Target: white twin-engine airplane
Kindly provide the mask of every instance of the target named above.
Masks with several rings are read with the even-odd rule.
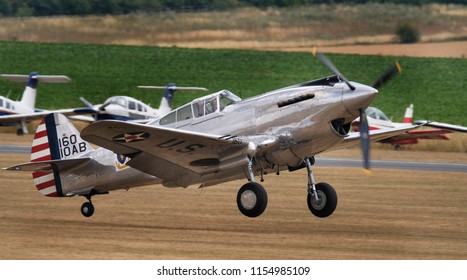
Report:
[[[335,75],[279,89],[243,100],[229,91],[224,90],[196,99],[161,118],[142,124],[111,120],[100,121],[87,126],[80,134],[65,116],[56,113],[46,116],[39,126],[34,138],[30,162],[11,167],[6,170],[32,171],[35,185],[43,195],[57,197],[84,196],[89,200],[81,206],[81,213],[88,218],[95,212],[90,197],[120,189],[127,189],[146,185],[161,184],[166,187],[211,186],[225,182],[244,178],[248,181],[238,190],[237,205],[241,213],[248,217],[257,217],[265,211],[269,197],[263,186],[255,181],[258,176],[262,181],[267,174],[279,174],[286,170],[291,172],[303,168],[307,168],[306,202],[311,213],[322,218],[330,216],[337,207],[337,195],[333,187],[326,183],[316,183],[312,171],[315,155],[324,151],[355,145],[359,139],[362,147],[364,167],[369,169],[369,139],[375,141],[405,132],[415,127],[385,129],[369,131],[365,111],[378,93],[375,88],[347,80],[324,55],[314,51],[314,55],[328,67]],[[350,132],[351,122],[360,115],[360,133]],[[87,141],[102,147],[94,150]]]
[[[139,86],[140,88],[147,89],[165,90],[158,109],[153,108],[134,98],[127,96],[114,96],[107,99],[103,104],[93,105],[82,97],[81,100],[89,107],[54,110],[50,111],[35,108],[35,104],[38,82],[53,83],[66,83],[70,82],[70,78],[63,76],[39,75],[34,72],[29,75],[18,75],[4,74],[0,76],[9,81],[18,82],[27,82],[21,101],[13,101],[5,97],[0,96],[0,126],[10,126],[21,125],[16,134],[20,135],[28,132],[27,123],[33,120],[39,120],[50,113],[60,113],[69,117],[75,120],[90,122],[107,119],[131,121],[145,120],[162,116],[171,111],[171,105],[173,97],[175,91],[207,91],[207,88],[195,87],[179,87],[172,83],[165,86]]]
[[[120,120],[124,121],[145,120],[162,116],[168,113],[172,110],[171,105],[175,91],[207,91],[208,89],[201,87],[185,87],[177,86],[173,83],[170,83],[166,86],[138,86],[138,88],[152,90],[165,90],[158,109],[152,107],[134,98],[127,96],[113,96],[109,98],[102,104],[94,105],[83,98],[81,98],[82,102],[86,104],[90,110],[94,110],[93,117],[80,116],[76,117],[72,117],[72,119],[76,119],[91,122],[99,120]]]
[[[70,78],[62,75],[40,75],[35,72],[33,72],[28,75],[4,74],[0,75],[3,79],[14,82],[27,82],[24,92],[20,101],[15,101],[3,96],[0,96],[0,126],[14,126],[18,125],[21,127],[17,130],[17,134],[28,133],[27,123],[30,119],[26,117],[38,113],[38,109],[35,108],[38,82],[45,83],[66,83],[70,82]],[[42,115],[40,118],[46,115]]]

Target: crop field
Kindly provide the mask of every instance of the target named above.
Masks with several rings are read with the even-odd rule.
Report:
[[[72,78],[72,83],[61,85],[39,84],[38,108],[53,109],[85,106],[77,99],[81,96],[96,104],[104,102],[107,97],[115,95],[129,95],[157,107],[161,96],[160,93],[136,89],[137,85],[164,85],[172,81],[181,86],[200,86],[209,88],[210,92],[227,89],[244,98],[282,87],[330,75],[332,74],[308,52],[291,53],[271,51],[187,49],[141,46],[96,45],[52,43],[0,42],[0,73],[26,74],[32,71],[37,71],[43,74],[65,74]],[[467,109],[467,98],[465,72],[460,70],[467,68],[466,59],[440,58],[388,57],[373,55],[354,55],[328,54],[332,61],[350,80],[371,84],[396,59],[402,64],[403,73],[380,89],[380,93],[373,105],[380,108],[395,121],[401,121],[406,106],[413,103],[415,108],[415,119],[430,119],[467,126],[464,114]],[[0,92],[14,99],[19,98],[25,85],[0,80]],[[199,96],[197,93],[177,93],[174,106],[179,106]]]

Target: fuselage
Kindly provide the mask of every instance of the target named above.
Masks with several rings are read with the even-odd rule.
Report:
[[[34,108],[30,108],[24,105],[20,102],[12,100],[2,96],[0,96],[0,116],[3,115],[9,115],[22,114],[33,113],[35,112]],[[2,122],[4,123],[0,123],[1,126],[13,126],[17,125],[17,122],[12,122],[10,123],[6,122]]]
[[[252,136],[263,135],[277,138],[276,147],[269,150],[277,150],[268,156],[268,160],[278,165],[286,165],[293,166],[300,163],[305,157],[317,154],[339,143],[348,133],[351,121],[359,115],[359,109],[367,107],[376,96],[377,90],[367,86],[355,83],[357,89],[353,91],[349,89],[345,83],[329,81],[323,79],[277,90],[247,99],[233,102],[223,108],[219,106],[212,113],[196,116],[197,104],[215,99],[216,94],[197,99],[175,110],[170,114],[179,115],[183,111],[184,119],[166,122],[170,115],[153,122],[152,125],[167,126],[189,131],[204,132],[221,135],[234,135],[245,138]],[[222,91],[217,94],[222,96]]]
[[[315,155],[328,149],[339,143],[348,133],[351,121],[359,115],[360,108],[366,108],[376,96],[377,91],[370,87],[353,82],[356,89],[352,90],[344,83],[339,82],[331,77],[273,91],[244,100],[227,91],[221,91],[195,100],[178,108],[162,118],[154,120],[146,125],[169,127],[187,131],[206,133],[213,135],[228,135],[245,142],[254,142],[259,138],[275,139],[265,148],[259,149],[254,156],[253,166],[255,174],[264,174],[300,166],[305,158]],[[119,164],[119,156],[105,149],[98,149],[89,155],[93,161],[70,171],[70,174],[61,174],[62,179],[69,180],[70,185],[77,186],[82,190],[87,188],[102,192],[164,182],[155,177],[126,166],[120,170],[116,168]],[[213,172],[208,172],[195,176],[185,174],[186,179],[174,185],[164,184],[166,186],[186,186],[196,184],[207,186],[245,177],[246,156],[239,155],[227,165]],[[186,148],[187,143],[177,140],[165,145],[170,145],[170,149]],[[158,163],[142,157],[136,160],[149,161],[146,163],[156,169]],[[120,158],[120,164],[125,163],[125,158]],[[75,176],[83,173],[87,175]]]

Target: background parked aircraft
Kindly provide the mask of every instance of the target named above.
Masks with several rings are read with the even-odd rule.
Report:
[[[110,119],[121,120],[143,120],[158,117],[170,112],[173,96],[175,91],[207,91],[207,88],[195,87],[178,87],[172,83],[164,87],[158,86],[139,86],[142,88],[148,89],[165,90],[159,108],[155,109],[140,101],[128,96],[114,96],[109,98],[102,104],[94,105],[83,98],[80,99],[89,107],[64,109],[48,111],[34,108],[38,81],[50,83],[62,83],[71,81],[67,76],[59,76],[39,75],[34,72],[29,75],[15,75],[5,74],[0,76],[10,81],[19,82],[27,82],[26,88],[23,94],[21,101],[13,101],[5,97],[0,97],[0,125],[4,126],[19,125],[18,134],[28,133],[27,123],[33,120],[39,120],[53,112],[63,114],[75,120],[91,122],[98,120]]]
[[[158,110],[140,101],[128,96],[113,96],[109,98],[102,104],[94,105],[90,102],[81,97],[81,99],[89,108],[95,112],[92,118],[83,116],[73,117],[71,118],[91,122],[98,120],[104,120],[108,119],[128,121],[129,120],[145,120],[162,116],[168,113],[172,110],[171,105],[175,91],[207,91],[208,89],[201,87],[181,87],[177,86],[173,83],[171,83],[166,86],[138,86],[139,88],[153,90],[164,90],[164,94],[161,101]]]
[[[33,72],[28,75],[6,74],[1,74],[0,77],[11,82],[27,82],[26,86],[20,101],[15,101],[3,96],[0,96],[0,126],[15,126],[19,125],[21,127],[17,130],[17,134],[28,133],[27,124],[28,118],[18,118],[16,117],[24,115],[24,116],[33,114],[41,110],[35,108],[38,83],[66,83],[70,82],[70,78],[63,75],[40,75],[35,72]]]
[[[395,149],[399,150],[401,145],[412,144],[417,144],[421,138],[422,139],[449,140],[449,139],[445,134],[453,132],[451,130],[445,129],[417,129],[415,130],[411,130],[406,133],[383,139],[377,142],[394,145]],[[370,130],[386,129],[391,128],[401,128],[413,126],[413,104],[406,108],[403,123],[398,123],[392,122],[380,109],[373,107],[369,107],[366,109],[366,113],[368,120]],[[353,130],[359,132],[359,117],[352,124]]]

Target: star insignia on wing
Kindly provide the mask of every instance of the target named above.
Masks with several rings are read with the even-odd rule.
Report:
[[[126,133],[118,135],[113,138],[113,141],[123,143],[128,143],[133,142],[146,140],[149,136],[149,134],[145,132],[133,132],[129,133]]]

